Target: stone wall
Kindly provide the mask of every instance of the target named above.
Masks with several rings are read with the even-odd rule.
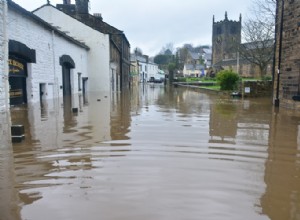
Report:
[[[273,86],[273,82],[271,81],[245,81],[240,84],[239,92],[245,97],[270,97],[272,96]]]
[[[277,18],[278,27],[277,25],[276,57],[276,69],[279,69],[280,74],[275,74],[274,98],[274,102],[279,100],[280,106],[281,107],[296,109],[300,109],[300,101],[294,101],[293,97],[299,95],[300,71],[300,56],[299,52],[300,42],[300,24],[299,20],[300,12],[300,1],[288,1],[284,0],[284,7],[282,7],[282,1],[278,1],[278,11]],[[279,96],[276,95],[278,88]],[[282,14],[282,8],[284,8],[283,15]],[[280,34],[282,26],[282,35]],[[277,83],[279,83],[279,87],[277,87]],[[281,60],[280,57],[280,51],[281,53]]]
[[[239,84],[238,95],[241,95],[246,98],[270,97],[272,96],[273,86],[273,82],[271,81],[246,81]],[[232,91],[224,91],[214,90],[207,88],[200,88],[199,85],[194,85],[187,83],[175,83],[174,86],[186,87],[190,89],[198,91],[202,91],[209,94],[213,94],[217,95],[221,97],[227,98],[231,96],[232,96]]]

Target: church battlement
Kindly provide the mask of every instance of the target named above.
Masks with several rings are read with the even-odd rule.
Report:
[[[226,22],[235,23],[241,23],[242,19],[242,17],[241,13],[238,21],[233,20],[229,20],[228,17],[228,15],[226,11],[225,13],[225,19],[220,21],[215,22],[217,21],[215,21],[215,16],[213,16],[213,24],[222,24]]]

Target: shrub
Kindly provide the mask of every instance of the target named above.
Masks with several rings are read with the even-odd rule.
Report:
[[[238,82],[240,77],[239,76],[238,74],[230,70],[222,70],[224,71],[220,71],[217,75],[217,81],[219,82],[221,90],[233,90],[237,89]]]
[[[272,80],[272,76],[268,75],[264,75],[266,76],[262,76],[262,80],[264,81],[268,81]]]

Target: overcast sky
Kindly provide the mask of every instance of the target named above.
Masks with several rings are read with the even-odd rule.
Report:
[[[90,13],[101,13],[104,21],[120,30],[124,31],[131,45],[131,50],[138,47],[146,54],[152,56],[156,55],[165,46],[170,43],[174,44],[174,48],[179,47],[186,43],[194,44],[194,46],[211,44],[212,32],[212,19],[214,14],[217,21],[223,20],[227,10],[229,20],[238,20],[241,13],[244,20],[249,16],[248,12],[252,5],[252,0],[90,0]],[[13,0],[18,4],[27,10],[31,11],[47,3],[47,0]],[[64,0],[50,0],[51,5],[61,4]],[[75,0],[71,0],[71,3],[75,4]]]

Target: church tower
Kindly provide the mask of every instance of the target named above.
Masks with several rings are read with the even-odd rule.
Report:
[[[226,11],[225,14],[225,18],[223,21],[215,22],[215,18],[213,16],[213,26],[212,31],[213,29],[212,38],[212,64],[214,65],[218,65],[221,61],[235,59],[237,58],[237,46],[242,43],[241,42],[241,27],[242,19],[241,14],[239,20],[240,21],[233,21],[228,19],[228,16]]]

